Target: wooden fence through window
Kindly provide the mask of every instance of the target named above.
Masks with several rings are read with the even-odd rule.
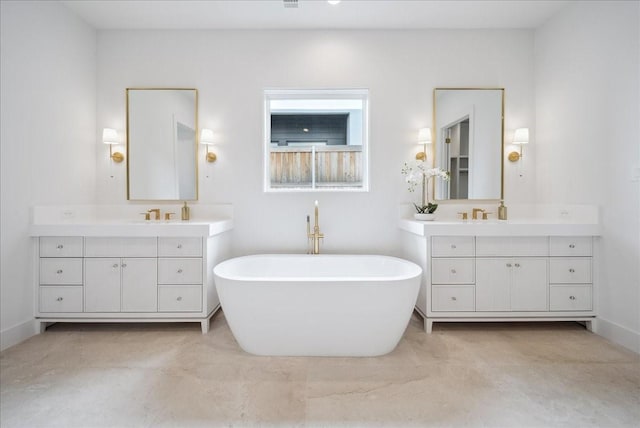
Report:
[[[283,146],[270,148],[270,175],[272,187],[313,187],[314,178],[316,187],[358,187],[362,185],[362,146],[330,146],[302,147]],[[315,148],[315,162],[311,159]],[[312,170],[315,163],[315,176]]]

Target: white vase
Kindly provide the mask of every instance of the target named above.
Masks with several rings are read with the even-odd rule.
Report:
[[[414,216],[415,220],[424,221],[431,221],[435,220],[435,214],[433,213],[415,213]]]

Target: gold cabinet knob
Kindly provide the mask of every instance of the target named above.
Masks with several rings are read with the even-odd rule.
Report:
[[[176,214],[172,212],[166,212],[164,216],[164,219],[167,221],[171,220],[171,216]]]

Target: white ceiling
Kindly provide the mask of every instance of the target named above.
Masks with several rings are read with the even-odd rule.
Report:
[[[300,0],[298,9],[284,8],[282,0],[185,0],[181,1],[125,0],[68,0],[62,2],[97,29],[415,29],[438,28],[468,29],[535,28],[541,25],[566,5],[568,1],[521,0],[477,1],[450,0],[446,1],[416,0],[344,0],[338,5],[330,5],[324,0]]]

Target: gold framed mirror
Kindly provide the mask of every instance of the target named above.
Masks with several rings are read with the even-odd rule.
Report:
[[[173,201],[182,200],[193,201],[198,199],[198,164],[197,160],[198,146],[198,91],[192,88],[126,88],[127,178],[127,200],[162,201]]]
[[[504,155],[504,88],[435,88],[433,94],[433,119],[434,137],[433,152],[434,166],[450,171],[450,180],[434,180],[434,194],[436,200],[503,200],[504,184],[503,159]]]

